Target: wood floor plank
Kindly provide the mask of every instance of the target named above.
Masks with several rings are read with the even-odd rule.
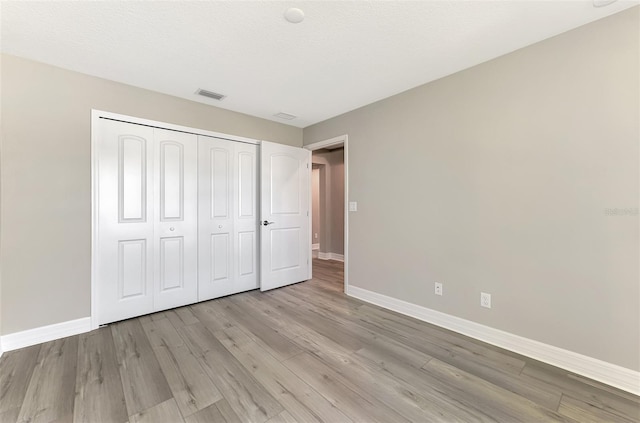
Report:
[[[467,404],[477,410],[481,410],[488,415],[500,421],[521,422],[543,421],[556,422],[569,422],[573,420],[557,413],[490,383],[482,379],[460,370],[455,367],[436,359],[432,359],[424,367],[423,377],[428,380],[429,385],[447,393],[448,397],[455,398],[460,402]]]
[[[325,281],[314,278],[313,280],[302,283],[293,285],[287,290],[293,293],[298,292],[305,296],[312,294],[314,299],[318,299],[324,302],[340,308],[341,310],[355,312],[365,303],[350,297],[345,296],[344,292],[335,290],[330,284],[324,283]]]
[[[262,300],[262,295],[257,291],[244,293],[246,295],[239,295],[233,298],[237,303],[242,305],[243,309],[252,309],[264,323],[290,339],[294,339],[298,336],[307,332],[309,329],[301,325],[284,315],[279,311]]]
[[[311,353],[339,374],[339,381],[349,388],[357,392],[364,386],[368,393],[411,421],[435,421],[458,422],[475,421],[475,415],[452,404],[452,399],[428,387],[412,384],[394,372],[395,368],[386,368],[382,371],[378,364],[354,353],[351,353],[332,341],[317,334],[309,333],[300,338],[300,342],[308,346]],[[407,366],[411,374],[419,373],[415,367]]]
[[[563,396],[559,406],[558,411],[561,415],[569,417],[579,422],[592,422],[627,423],[638,422],[638,420],[634,420],[622,417],[616,414],[611,413],[601,408],[575,398],[566,395]]]
[[[173,347],[177,346],[184,345],[184,341],[167,317],[159,320],[152,320],[150,319],[142,322],[142,327],[152,348],[171,346]]]
[[[435,339],[448,346],[454,354],[461,356],[466,360],[482,360],[481,364],[509,373],[519,374],[525,365],[525,361],[496,347],[477,341],[441,328],[435,327],[408,316],[404,316],[389,310],[385,310],[376,306],[366,304],[361,307],[360,311],[363,315],[371,316],[373,321],[383,324],[392,331],[421,339]]]
[[[598,382],[592,381],[585,384],[586,380],[565,370],[556,368],[549,365],[531,360],[523,369],[522,377],[525,382],[532,383],[540,383],[561,390],[564,394],[588,403],[593,407],[618,416],[640,422],[640,398],[629,393],[623,392],[611,387],[604,386]]]
[[[243,332],[236,328],[230,328],[223,332],[215,332],[216,337],[238,360],[283,406],[296,420],[304,422],[350,422],[348,418],[327,400],[305,383],[280,362],[269,354]]]
[[[199,362],[188,347],[184,343],[177,331],[168,319],[148,322],[142,325],[151,342],[152,347],[182,415],[186,417],[222,399],[222,395],[210,378],[206,375]]]
[[[196,304],[189,307],[193,314],[199,321],[201,323],[206,325],[210,330],[214,331],[223,330],[234,326],[234,324],[227,315],[219,310],[219,307],[215,307],[216,300],[207,301]]]
[[[262,300],[270,304],[290,319],[306,326],[310,329],[336,341],[336,342],[353,351],[360,349],[365,345],[360,336],[351,329],[342,325],[337,322],[322,315],[316,314],[303,309],[302,304],[298,299],[293,300],[285,296],[286,291],[278,292],[266,293]]]
[[[235,412],[242,420],[262,423],[281,412],[283,408],[244,368],[213,335],[207,328],[200,323],[183,327],[181,335],[192,352],[197,356],[205,371],[213,381]]]
[[[225,419],[227,423],[241,423],[242,421],[240,418],[235,412],[227,400],[224,399],[215,404],[219,411]]]
[[[214,404],[212,404],[206,408],[201,410],[196,413],[184,418],[185,423],[242,423],[242,421],[230,406],[226,399],[222,399]]]
[[[267,423],[298,423],[299,421],[294,418],[289,412],[285,410],[283,412],[269,420]]]
[[[78,423],[94,421],[107,422],[126,422],[128,417],[119,369],[112,334],[110,328],[100,328],[100,329],[80,335],[79,339],[74,416],[73,420]]]
[[[328,308],[322,304],[315,304],[312,296],[308,301],[298,299],[297,306],[340,323],[344,326],[359,327],[367,330],[375,336],[381,334],[451,364],[460,364],[465,366],[465,370],[473,372],[474,368],[481,368],[489,367],[519,375],[526,362],[509,354],[498,353],[493,348],[466,340],[464,336],[458,335],[458,339],[451,339],[449,334],[445,331],[419,321],[403,316],[404,320],[395,321],[392,314],[375,306],[363,305],[358,311],[357,319],[349,314],[341,313],[339,309],[333,308]],[[279,300],[286,299],[294,303],[289,294],[285,292],[279,296]],[[423,325],[426,329],[418,330],[415,326]]]
[[[193,313],[189,307],[181,307],[173,310],[170,310],[164,313],[166,316],[176,328],[200,322]]]
[[[356,392],[343,384],[340,376],[336,371],[308,353],[304,352],[283,362],[287,367],[301,378],[313,388],[320,393],[355,422],[408,422],[409,420],[387,407],[377,400],[373,398],[364,391],[365,387]]]
[[[18,417],[18,421],[37,422],[66,421],[70,423],[73,419],[73,413],[77,363],[78,343],[78,337],[74,336],[53,341],[42,344],[38,357],[38,362],[32,374],[22,407]]]
[[[355,303],[349,307],[348,318],[355,309],[361,321],[365,315],[369,324],[383,324],[390,327],[391,332],[402,333],[408,337],[419,338],[423,336],[439,339],[449,347],[451,355],[466,355],[465,359],[476,359],[480,358],[486,360],[480,363],[484,366],[488,365],[501,370],[518,374],[524,366],[524,362],[514,354],[508,353],[496,347],[473,340],[467,339],[465,337],[406,316],[372,305],[351,300]],[[308,301],[321,308],[325,308],[331,312],[345,313],[340,308],[336,308],[335,301],[324,301],[321,295],[306,295],[303,300]],[[296,295],[296,291],[312,292],[318,284],[303,283],[292,286],[288,293]]]
[[[521,396],[530,400],[551,410],[557,410],[562,395],[560,391],[551,387],[545,387],[540,384],[530,384],[513,375],[499,372],[493,369],[485,368],[485,375],[484,379]],[[379,367],[382,372],[389,373],[413,386],[419,387],[424,393],[427,386],[423,386],[423,381],[420,376],[420,372],[416,373],[416,368],[404,361],[388,354],[383,350],[372,347],[366,347],[356,352],[357,355],[374,363]]]
[[[221,308],[221,312],[231,317],[236,324],[241,326],[250,336],[276,358],[281,361],[291,357],[301,352],[300,348],[287,337],[267,325],[259,318],[259,314],[255,313],[252,309],[247,307],[241,308],[230,298],[222,298],[214,304]]]
[[[352,351],[356,351],[367,345],[373,345],[386,350],[388,354],[400,357],[412,363],[419,368],[432,357],[422,352],[424,345],[420,344],[417,349],[397,340],[361,326],[358,322],[324,314],[317,314],[312,309],[306,308],[303,302],[295,301],[290,306],[295,306],[296,319],[307,319],[308,325],[312,325],[314,331],[309,331],[310,335],[317,333]],[[292,301],[284,293],[280,294],[287,301]]]
[[[216,405],[217,404],[211,404],[211,405],[189,416],[185,417],[185,423],[226,423],[227,421],[222,414]]]
[[[226,400],[223,399],[215,403],[200,411],[185,418],[185,423],[243,423],[235,413]]]
[[[462,343],[450,342],[435,337],[431,337],[400,327],[392,327],[363,313],[354,323],[360,326],[361,330],[365,330],[374,337],[384,336],[404,345],[445,362],[459,367],[464,370],[473,374],[480,372],[487,367],[515,374],[519,374],[525,363],[520,360],[514,360],[506,354],[501,358],[486,355],[463,346]],[[335,319],[340,320],[340,316],[334,316]]]
[[[29,383],[37,363],[41,345],[37,345],[5,353],[0,360],[0,422],[12,422],[16,421],[24,400]]]
[[[301,297],[299,298],[312,300],[316,305],[320,305],[331,309],[335,309],[343,313],[350,315],[355,315],[364,304],[360,301],[350,297],[345,296],[343,292],[339,292],[329,287],[322,283],[316,283],[316,280],[290,286],[291,287],[286,291],[294,295]]]
[[[110,326],[113,336],[128,413],[130,416],[141,412],[172,398],[172,394],[168,384],[139,320],[133,319],[114,324]]]
[[[130,421],[132,423],[179,423],[184,421],[181,415],[175,400],[171,398],[148,409],[135,414],[131,416]]]

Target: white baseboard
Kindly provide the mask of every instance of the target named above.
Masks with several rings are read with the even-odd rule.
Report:
[[[312,244],[312,250],[319,250],[320,246],[320,244],[318,243],[314,244]]]
[[[333,260],[340,261],[344,262],[344,255],[335,253],[330,253],[319,252],[318,257],[319,259],[326,260]]]
[[[577,353],[496,329],[477,323],[367,290],[349,285],[347,295],[357,298],[364,301],[468,336],[479,340],[523,355],[567,370],[640,396],[640,372]]]
[[[87,332],[91,330],[91,317],[78,319],[69,321],[41,327],[5,335],[0,338],[0,343],[4,351],[10,351],[54,340]]]

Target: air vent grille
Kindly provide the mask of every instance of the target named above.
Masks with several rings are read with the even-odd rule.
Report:
[[[197,89],[196,94],[203,96],[220,101],[226,97],[225,95],[206,90],[202,89]]]
[[[283,119],[288,120],[292,120],[296,118],[296,116],[294,115],[282,112],[280,112],[276,114],[273,116]]]

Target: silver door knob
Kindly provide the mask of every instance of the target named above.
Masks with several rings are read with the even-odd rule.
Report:
[[[170,227],[169,229],[170,231],[174,231],[176,229],[174,227]]]
[[[270,222],[266,220],[265,219],[262,223],[263,226],[267,226],[276,223],[274,222]]]

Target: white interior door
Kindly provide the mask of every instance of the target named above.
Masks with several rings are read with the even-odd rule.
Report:
[[[197,183],[197,136],[181,132],[158,129],[154,130],[154,254],[154,311],[172,308],[196,302],[198,285],[197,272],[197,204],[198,200]]]
[[[260,288],[264,291],[309,279],[311,251],[310,238],[310,166],[311,152],[303,149],[262,141],[261,146],[261,263]]]
[[[103,324],[153,312],[153,256],[154,242],[153,161],[153,128],[109,120],[101,120],[99,125],[98,158],[99,209],[98,218],[98,236],[99,254],[97,262],[98,283],[96,289],[98,323]]]
[[[258,288],[257,251],[257,146],[213,137],[199,136],[199,263],[199,280],[198,299],[201,301]]]

